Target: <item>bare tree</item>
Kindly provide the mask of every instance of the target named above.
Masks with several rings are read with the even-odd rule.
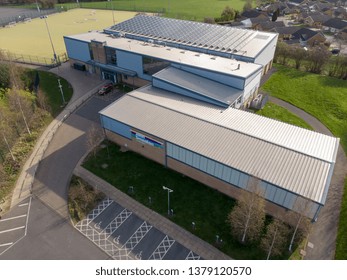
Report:
[[[264,249],[263,250],[267,252],[267,260],[269,260],[272,255],[275,256],[280,255],[283,251],[284,248],[287,241],[289,231],[288,230],[288,226],[281,221],[277,219],[274,219],[272,223],[268,225],[266,235],[262,238],[260,246]]]
[[[44,92],[38,88],[37,95],[36,99],[39,107],[44,110],[48,112],[51,112],[51,109],[49,105],[48,99]]]
[[[302,63],[307,55],[307,51],[304,49],[300,47],[292,47],[289,49],[290,55],[290,56],[295,62],[295,68],[299,70]]]
[[[307,70],[313,73],[319,74],[323,71],[323,66],[327,63],[330,57],[331,53],[324,47],[320,46],[316,46],[308,52],[308,57],[307,59],[308,63]]]
[[[14,162],[16,160],[12,151],[10,142],[11,134],[11,129],[8,123],[5,110],[1,107],[0,108],[0,129],[1,137],[5,144],[7,149],[9,152]]]
[[[87,149],[90,151],[92,151],[94,158],[96,155],[96,151],[97,153],[96,147],[104,137],[104,134],[101,128],[95,124],[93,124],[87,132],[86,135],[86,141]]]
[[[13,89],[13,90],[8,91],[8,101],[10,109],[13,111],[17,119],[17,121],[21,120],[23,123],[26,131],[27,131],[30,136],[31,134],[30,127],[29,125],[34,113],[34,103],[35,97],[30,93],[26,91],[22,90]]]
[[[277,45],[275,53],[275,58],[277,62],[283,64],[283,65],[287,65],[288,61],[288,59],[290,56],[290,49],[288,45],[286,43],[282,42],[278,42]]]
[[[265,207],[265,202],[261,195],[261,191],[259,186],[260,180],[253,177],[250,177],[247,188],[242,194],[240,198],[237,203],[229,214],[228,219],[232,229],[232,234],[239,238],[242,243],[246,242],[246,239],[252,242],[258,239],[261,231],[264,225],[265,216],[264,205]]]
[[[293,211],[290,211],[289,214],[288,220],[295,222],[294,223],[294,229],[290,242],[288,250],[291,251],[296,237],[299,229],[301,229],[301,231],[307,235],[308,234],[311,227],[310,225],[311,225],[310,221],[307,217],[310,215],[311,209],[311,202],[301,197],[298,197],[295,202],[293,207]]]
[[[246,2],[243,7],[243,11],[248,11],[252,9],[252,1],[250,0],[246,0]]]

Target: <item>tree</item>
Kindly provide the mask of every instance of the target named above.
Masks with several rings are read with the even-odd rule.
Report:
[[[330,59],[328,75],[331,76],[346,80],[347,78],[347,56],[343,56],[339,55],[340,56],[335,56]]]
[[[10,90],[7,91],[9,104],[10,109],[14,112],[15,116],[15,119],[23,121],[25,128],[29,135],[31,135],[31,133],[29,125],[34,112],[34,101],[35,97],[30,93],[23,90],[19,90],[14,87],[14,89]]]
[[[45,94],[42,90],[38,89],[37,91],[37,95],[36,99],[39,107],[44,110],[48,112],[51,112],[51,108],[50,108],[47,96]]]
[[[247,188],[242,194],[234,207],[228,216],[228,220],[231,226],[232,230],[232,234],[237,238],[244,244],[247,240],[251,242],[255,241],[259,238],[261,230],[263,229],[265,217],[265,212],[264,210],[265,202],[261,195],[260,187],[259,186],[260,180],[253,177],[252,176],[249,180]]]
[[[93,156],[95,157],[97,152],[96,147],[101,141],[104,137],[104,135],[101,128],[95,124],[93,124],[87,132],[86,135],[86,143],[88,151],[92,151]]]
[[[228,6],[226,6],[222,12],[221,15],[221,20],[224,21],[229,21],[233,20],[235,16],[235,12],[234,9],[233,9]]]
[[[289,48],[290,56],[295,62],[295,68],[299,70],[302,63],[307,55],[307,51],[301,47],[291,47]]]
[[[12,151],[11,146],[11,140],[10,142],[11,136],[11,129],[7,118],[7,114],[5,110],[1,107],[0,108],[0,131],[1,137],[5,144],[7,149],[10,154],[13,161],[15,161],[16,160]]]
[[[295,202],[293,206],[293,211],[289,211],[289,216],[287,219],[294,222],[293,227],[293,232],[288,249],[290,251],[292,251],[292,248],[299,229],[301,229],[301,231],[307,235],[309,233],[311,226],[311,224],[307,216],[309,216],[311,209],[311,203],[307,200],[301,197],[298,197]]]
[[[317,46],[313,48],[308,52],[307,62],[308,60],[307,70],[313,73],[320,74],[322,71],[323,67],[328,61],[330,57],[331,53],[324,47],[320,46]]]
[[[276,12],[273,12],[272,16],[272,20],[271,18],[272,22],[275,22],[277,20],[278,16]]]
[[[290,47],[285,43],[280,41],[280,42],[277,43],[277,45],[275,53],[275,60],[279,63],[286,65],[290,56]]]
[[[268,225],[267,230],[265,235],[262,239],[260,245],[262,249],[266,252],[267,252],[267,260],[269,260],[271,256],[277,256],[281,254],[282,253],[288,238],[288,226],[281,221],[277,219],[274,219],[272,223]]]
[[[204,23],[215,24],[215,19],[210,17],[205,17],[204,19]]]
[[[248,11],[252,9],[252,1],[251,0],[247,0],[243,7],[243,12],[246,11]]]

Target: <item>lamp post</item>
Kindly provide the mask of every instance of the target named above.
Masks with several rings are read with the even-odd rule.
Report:
[[[54,60],[56,64],[57,62],[57,57],[54,47],[53,43],[49,29],[46,19],[47,17],[45,14],[44,16],[40,16],[41,19],[44,19],[46,27],[49,37],[50,41],[54,56]]]
[[[174,191],[173,190],[164,186],[163,185],[163,190],[167,190],[168,194],[168,217],[170,214],[170,193]]]
[[[62,87],[61,82],[60,84],[60,79],[58,79],[58,86],[60,90],[62,98],[63,106],[64,106],[66,102],[65,101],[65,100]]]

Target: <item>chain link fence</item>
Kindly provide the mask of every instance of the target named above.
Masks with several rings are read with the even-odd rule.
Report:
[[[0,49],[0,56],[1,60],[32,65],[43,66],[51,68],[58,66],[62,63],[63,63],[69,60],[66,53],[64,53],[57,55],[57,59],[44,57],[35,56],[22,54],[18,54],[10,52],[6,50]]]
[[[63,9],[59,8],[53,8],[55,9],[40,10],[40,12],[37,10],[31,9],[33,10],[24,10],[19,13],[15,15],[9,16],[1,16],[0,19],[0,27],[9,27],[13,26],[18,23],[30,21],[32,19],[37,18],[42,16],[46,16],[51,14],[58,13],[63,11]]]

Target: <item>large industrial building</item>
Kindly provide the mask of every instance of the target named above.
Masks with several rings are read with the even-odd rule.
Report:
[[[260,180],[264,198],[268,201],[266,210],[273,215],[282,215],[286,210],[301,211],[305,204],[305,215],[313,219],[317,218],[320,208],[324,205],[332,176],[339,143],[338,139],[263,117],[238,109],[247,107],[252,99],[257,95],[261,77],[271,67],[277,40],[277,34],[231,28],[227,27],[141,15],[101,31],[64,37],[71,64],[81,66],[104,79],[110,79],[116,82],[124,82],[139,88],[127,94],[100,112],[102,125],[108,138],[122,146],[139,153],[165,166],[195,179],[232,197],[238,197],[252,176]]]

